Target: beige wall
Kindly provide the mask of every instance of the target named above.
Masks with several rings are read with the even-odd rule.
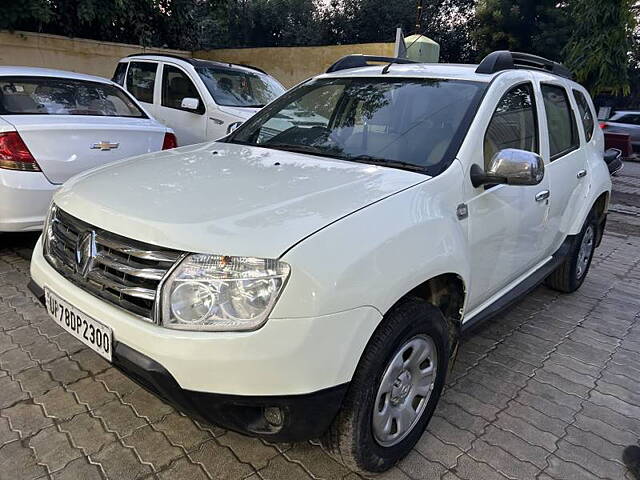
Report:
[[[193,52],[193,57],[198,58],[215,60],[256,66],[268,72],[289,88],[301,81],[325,71],[330,65],[343,56],[354,53],[389,56],[393,56],[394,43],[372,43],[364,44],[307,47],[283,47],[204,50]]]
[[[158,52],[251,65],[261,68],[274,76],[288,88],[303,80],[326,70],[330,65],[343,56],[353,53],[393,56],[394,43],[378,43],[328,46],[255,48],[204,50],[193,52],[176,50],[145,48],[140,46],[81,39],[73,39],[61,36],[23,32],[14,32],[0,31],[0,65],[13,65],[52,68],[97,75],[110,78],[119,59],[131,54],[145,52],[149,53]]]
[[[152,52],[162,52],[186,56],[190,56],[192,52],[175,50],[149,49],[139,46],[107,42],[102,42],[84,39],[72,39],[61,36],[23,32],[12,33],[5,31],[0,31],[0,65],[13,65],[52,68],[96,75],[111,78],[117,63],[119,59],[133,53]]]

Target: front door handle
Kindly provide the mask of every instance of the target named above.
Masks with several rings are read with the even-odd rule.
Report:
[[[538,192],[535,197],[535,200],[538,202],[544,201],[544,200],[548,199],[550,195],[550,191],[548,190],[544,190],[539,192]]]
[[[587,170],[583,169],[583,170],[578,171],[577,176],[577,178],[582,178],[586,176],[587,174]]]

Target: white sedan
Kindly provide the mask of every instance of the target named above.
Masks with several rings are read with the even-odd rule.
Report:
[[[150,117],[132,96],[116,84],[103,78],[63,71],[24,67],[0,67],[0,232],[40,230],[53,194],[61,184],[78,173],[118,160],[136,155],[176,147],[174,132]]]

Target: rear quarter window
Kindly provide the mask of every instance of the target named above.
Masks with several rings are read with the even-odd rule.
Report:
[[[594,115],[584,94],[577,90],[573,90],[573,94],[577,104],[579,111],[580,119],[583,125],[585,136],[586,141],[589,142],[593,135],[595,126]]]
[[[119,84],[119,85],[124,86],[125,79],[128,63],[126,62],[122,62],[117,65],[116,69],[112,78],[112,81]]]

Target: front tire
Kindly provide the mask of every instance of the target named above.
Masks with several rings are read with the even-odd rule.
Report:
[[[546,280],[546,285],[553,289],[566,293],[570,293],[576,291],[582,284],[588,272],[593,256],[599,233],[598,231],[599,227],[594,209],[593,209],[589,214],[580,232],[573,240],[568,257]]]
[[[411,297],[402,301],[391,309],[368,343],[356,370],[341,410],[323,439],[323,444],[330,454],[352,470],[364,472],[384,472],[409,453],[423,433],[433,413],[443,388],[447,370],[450,352],[447,323],[440,310],[418,298]]]

